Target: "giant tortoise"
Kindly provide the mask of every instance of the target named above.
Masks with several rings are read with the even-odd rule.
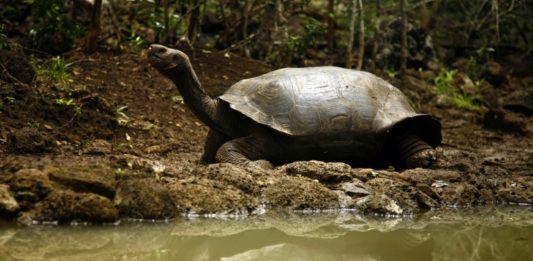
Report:
[[[417,114],[409,104],[408,100],[401,91],[379,77],[367,72],[335,67],[286,68],[273,71],[257,77],[239,81],[218,98],[212,98],[203,90],[187,55],[181,51],[154,44],[149,47],[149,58],[152,65],[175,83],[185,102],[201,121],[210,128],[205,145],[202,161],[206,163],[227,162],[242,166],[268,168],[288,162],[304,160],[341,161],[356,166],[381,167],[394,166],[402,168],[424,167],[435,161],[435,147],[441,143],[441,124],[428,114]]]

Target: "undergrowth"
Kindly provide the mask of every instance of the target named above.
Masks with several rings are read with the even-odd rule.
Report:
[[[479,90],[479,82],[474,83],[474,92],[465,92],[465,85],[458,85],[456,82],[457,70],[449,70],[447,71],[442,71],[439,75],[435,77],[434,81],[435,87],[435,92],[438,94],[443,95],[449,98],[449,102],[455,107],[472,111],[481,111],[484,109],[483,102],[483,98]]]
[[[33,57],[30,61],[38,77],[42,77],[47,80],[64,85],[71,83],[73,81],[71,76],[69,72],[68,73],[68,68],[71,64],[65,62],[63,58],[58,56],[51,59],[43,63],[39,63],[37,59]]]

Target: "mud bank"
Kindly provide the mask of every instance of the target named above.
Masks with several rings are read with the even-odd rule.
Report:
[[[174,86],[151,68],[140,55],[132,53],[116,54],[98,53],[88,56],[75,52],[66,59],[76,61],[71,68],[75,84],[67,87],[80,106],[78,113],[71,107],[52,102],[65,91],[40,80],[29,85],[1,82],[1,98],[12,97],[0,109],[0,214],[5,219],[16,219],[24,223],[39,221],[69,222],[73,221],[112,222],[125,218],[146,219],[171,219],[182,215],[205,216],[260,215],[271,210],[294,211],[318,211],[352,209],[364,214],[410,215],[447,207],[510,204],[533,204],[533,130],[531,114],[506,109],[496,110],[492,113],[464,112],[429,101],[418,104],[418,110],[440,117],[443,127],[443,145],[438,148],[438,163],[430,169],[414,169],[408,170],[352,168],[344,163],[328,163],[315,161],[290,163],[272,170],[246,169],[227,164],[202,165],[198,163],[207,130],[181,102]],[[193,61],[205,88],[213,95],[217,95],[236,81],[269,71],[270,67],[259,62],[217,53],[198,53],[194,56]],[[407,94],[417,91],[415,86]]]

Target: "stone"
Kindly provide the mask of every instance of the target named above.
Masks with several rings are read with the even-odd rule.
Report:
[[[515,133],[523,135],[527,133],[527,127],[526,120],[518,117],[513,117],[513,115],[503,110],[499,109],[491,109],[484,114],[483,121],[484,128],[500,131],[511,133]]]
[[[315,179],[321,182],[326,183],[333,183],[337,182],[350,180],[352,179],[350,175],[351,168],[348,164],[342,163],[328,163],[320,161],[315,161],[306,161],[296,162],[290,163],[279,168],[279,171],[284,172],[289,176],[300,175],[311,179]]]
[[[356,205],[359,210],[364,213],[370,213],[388,215],[400,215],[404,213],[404,210],[399,206],[397,202],[385,194],[377,193],[378,194],[366,196],[356,200]]]
[[[438,169],[429,169],[417,168],[415,169],[409,169],[402,172],[398,174],[398,177],[406,181],[416,183],[422,183],[427,185],[431,185],[433,183],[437,180],[441,180],[450,182],[451,181],[459,181],[461,178],[461,173],[457,171]]]
[[[81,166],[74,166],[55,168],[49,170],[49,179],[57,183],[66,188],[68,188],[78,192],[89,192],[98,194],[106,197],[110,199],[113,199],[115,195],[115,189],[116,185],[115,174],[112,169],[104,167],[80,165]]]
[[[347,195],[356,197],[360,197],[365,196],[370,194],[370,193],[362,181],[355,179],[349,182],[344,182],[340,184],[340,190],[344,191]]]
[[[19,211],[20,207],[16,200],[11,193],[9,189],[9,186],[5,184],[0,184],[0,214],[3,214],[7,216],[11,216],[15,214]]]
[[[183,179],[167,184],[170,193],[179,213],[186,215],[246,215],[253,211],[258,209],[259,205],[257,198],[253,197],[232,185],[225,184],[217,180],[213,180],[201,177],[194,177],[196,178]]]
[[[54,140],[52,136],[43,131],[33,128],[29,127],[25,127],[8,134],[8,147],[10,151],[21,153],[39,153],[51,151],[55,146]]]
[[[65,190],[56,190],[51,193],[44,199],[36,205],[34,209],[22,216],[20,221],[27,223],[30,221],[56,221],[61,223],[74,221],[91,222],[114,222],[119,218],[117,209],[111,200],[105,197],[91,193],[81,193]]]
[[[508,110],[519,113],[523,114],[526,116],[533,116],[533,102],[533,92],[529,91],[519,90],[510,94],[504,98],[503,103],[503,107]],[[531,89],[531,85],[529,88]]]
[[[83,151],[84,154],[97,155],[101,155],[110,154],[112,151],[112,144],[105,140],[101,139],[97,139],[88,143]]]
[[[20,206],[23,210],[31,206],[45,197],[53,190],[53,188],[48,177],[47,173],[41,171],[36,169],[22,169],[17,171],[13,177],[10,182],[10,188],[18,202]]]
[[[264,193],[268,206],[286,208],[290,210],[326,209],[337,209],[340,207],[337,193],[329,189],[324,185],[320,183],[304,177],[282,177],[275,183],[265,189]]]
[[[139,178],[137,179],[129,179],[119,182],[116,195],[114,201],[118,208],[121,217],[144,219],[167,219],[177,217],[177,210],[173,200],[168,191],[165,187],[152,178]]]

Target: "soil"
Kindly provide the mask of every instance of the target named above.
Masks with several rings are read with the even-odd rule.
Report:
[[[443,144],[437,149],[438,163],[430,168],[409,170],[353,168],[344,163],[311,161],[290,163],[271,170],[241,168],[230,164],[201,165],[199,161],[208,128],[196,118],[182,101],[175,87],[148,64],[142,52],[128,51],[117,53],[103,51],[91,54],[74,51],[65,56],[73,82],[64,84],[52,83],[39,77],[30,84],[9,80],[12,76],[0,81],[0,215],[7,219],[15,218],[24,223],[51,221],[68,222],[75,221],[112,222],[124,218],[147,219],[169,219],[181,216],[207,216],[258,215],[270,210],[305,211],[322,211],[345,208],[354,209],[362,213],[389,215],[410,215],[447,207],[508,204],[533,204],[533,125],[530,101],[518,93],[532,88],[532,78],[508,78],[506,83],[492,88],[486,96],[497,97],[498,103],[487,112],[469,112],[444,105],[432,94],[430,86],[420,79],[423,72],[413,72],[404,93],[417,102],[417,111],[432,114],[440,119],[443,127]],[[196,50],[191,56],[196,71],[207,92],[215,97],[238,80],[259,75],[272,70],[267,64],[221,52]],[[75,101],[69,104],[61,103],[61,99]]]

